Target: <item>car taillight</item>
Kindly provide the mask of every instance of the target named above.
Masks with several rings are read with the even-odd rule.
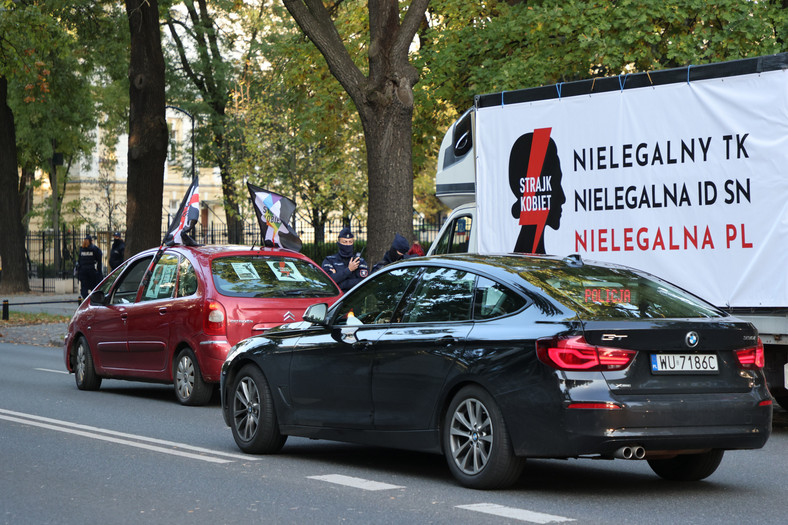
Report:
[[[610,402],[573,402],[568,405],[568,409],[581,409],[604,410],[619,410],[623,409],[623,406],[619,404]]]
[[[206,335],[218,335],[222,336],[226,335],[226,316],[224,308],[219,302],[213,301],[208,301],[205,306],[204,331]]]
[[[759,369],[764,367],[764,352],[763,343],[759,337],[756,346],[735,351],[735,354],[739,363],[740,368],[745,369]]]
[[[622,370],[629,366],[637,352],[633,350],[615,348],[592,345],[586,342],[583,336],[574,336],[570,337],[558,337],[536,340],[538,358],[544,363],[559,370],[576,371],[603,371]]]

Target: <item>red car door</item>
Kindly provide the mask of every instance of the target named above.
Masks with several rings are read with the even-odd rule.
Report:
[[[129,310],[135,303],[142,278],[150,263],[151,257],[145,257],[133,263],[126,268],[111,289],[107,303],[103,305],[90,304],[90,315],[83,330],[93,351],[96,364],[99,369],[121,372],[128,367],[128,355],[127,330]]]
[[[174,253],[164,253],[153,269],[149,280],[136,303],[128,307],[127,331],[128,353],[127,368],[136,372],[167,375],[168,350],[172,321],[172,313],[178,300],[175,295],[179,257]]]
[[[127,353],[126,332],[126,321],[128,313],[125,305],[108,304],[110,305],[91,306],[87,324],[87,340],[94,353],[94,358],[97,368],[111,370],[123,368]]]

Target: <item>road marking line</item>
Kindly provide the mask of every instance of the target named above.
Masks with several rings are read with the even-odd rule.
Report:
[[[561,522],[575,521],[574,519],[532,511],[488,503],[478,503],[480,504],[462,505],[455,507],[457,508],[464,509],[516,520],[542,524]]]
[[[233,458],[246,461],[258,461],[262,458],[249,455],[231,453],[193,446],[181,443],[94,427],[34,415],[16,412],[0,408],[0,418],[46,428],[82,435],[93,438],[148,448],[140,443],[152,443],[191,451],[197,453],[202,453]],[[155,449],[177,455],[186,455],[189,453],[181,452],[176,453],[170,448],[155,447]],[[109,436],[117,436],[126,440],[110,438],[90,433],[95,432]],[[191,454],[186,457],[194,456],[198,459],[207,460],[205,456]],[[231,461],[214,459],[215,462],[227,463]]]
[[[34,370],[53,373],[64,374],[68,375],[70,373],[69,372],[61,370],[56,370],[41,368],[34,368]]]
[[[316,476],[310,476],[307,478],[361,489],[371,491],[388,490],[393,489],[404,488],[404,487],[353,477],[335,474],[330,475]]]

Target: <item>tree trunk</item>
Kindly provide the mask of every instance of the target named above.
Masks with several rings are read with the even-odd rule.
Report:
[[[222,185],[224,210],[227,224],[228,244],[244,244],[244,222],[240,211],[238,189],[237,182],[230,172],[228,164],[228,160],[230,156],[229,147],[224,139],[224,134],[216,134],[214,140],[216,142],[218,154],[217,159]],[[224,106],[215,109],[216,113],[224,117]]]
[[[380,259],[391,244],[396,232],[412,240],[412,204],[413,198],[412,141],[413,86],[418,80],[418,72],[409,62],[408,51],[418,28],[423,21],[429,0],[412,0],[401,18],[399,0],[378,0],[368,2],[370,30],[369,59],[369,76],[365,77],[349,55],[322,0],[283,0],[284,4],[299,26],[324,56],[332,74],[345,89],[355,104],[364,127],[368,164],[368,244],[365,258],[371,265]]]
[[[168,131],[165,115],[165,67],[162,53],[157,0],[126,0],[126,7],[130,30],[131,46],[129,74],[130,84],[130,106],[129,117],[126,255],[130,256],[143,250],[160,244],[162,240],[162,204],[164,169],[168,143]]]
[[[53,158],[50,164],[50,184],[52,189],[51,202],[50,204],[51,208],[53,235],[53,241],[55,245],[54,254],[54,267],[56,271],[60,269],[61,263],[59,244],[59,233],[60,217],[59,210],[60,204],[58,175],[53,152]]]
[[[311,211],[311,225],[314,230],[314,240],[315,246],[321,248],[326,241],[325,236],[325,231],[326,215],[323,211],[313,208]]]
[[[25,261],[25,246],[19,196],[19,177],[18,173],[14,116],[7,102],[7,79],[0,75],[0,210],[3,210],[3,220],[0,220],[0,256],[2,267],[2,273],[0,277],[0,293],[29,292],[29,284]]]
[[[413,176],[411,159],[412,109],[395,105],[387,108],[378,108],[362,113],[362,122],[364,126],[368,168],[368,218],[367,222],[368,238],[366,256],[368,263],[373,264],[381,259],[392,243],[395,233],[399,233],[409,240],[413,239],[412,223],[413,202]]]
[[[21,177],[19,185],[20,216],[24,218],[32,210],[33,196],[33,183],[35,179],[35,174],[34,170],[28,169],[21,167]],[[27,234],[27,225],[23,220],[23,231]]]

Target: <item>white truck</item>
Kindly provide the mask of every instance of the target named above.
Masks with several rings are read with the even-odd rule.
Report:
[[[454,123],[444,137],[438,159],[436,194],[452,211],[427,255],[459,252],[490,253],[517,252],[573,255],[634,266],[665,278],[741,318],[751,321],[758,329],[765,348],[765,371],[772,394],[782,407],[788,408],[788,53],[719,63],[603,78],[476,96],[473,107]]]

